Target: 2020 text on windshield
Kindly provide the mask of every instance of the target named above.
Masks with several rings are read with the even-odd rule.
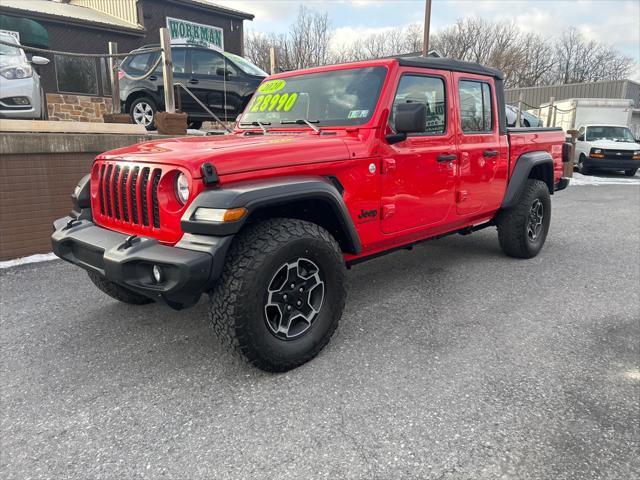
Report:
[[[276,127],[292,124],[302,125],[311,123],[320,126],[344,126],[361,125],[369,121],[377,104],[380,91],[387,73],[386,67],[367,67],[298,75],[279,79],[269,80],[261,84],[243,113],[240,123],[241,127],[266,125]]]

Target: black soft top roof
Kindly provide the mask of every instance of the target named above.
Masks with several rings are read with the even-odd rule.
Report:
[[[419,67],[453,71],[491,76],[501,80],[503,79],[503,75],[501,71],[497,69],[486,67],[476,63],[462,61],[449,58],[440,58],[415,56],[411,57],[399,56],[397,59],[401,66]]]

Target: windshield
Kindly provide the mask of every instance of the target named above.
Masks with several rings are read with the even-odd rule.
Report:
[[[625,127],[605,126],[592,126],[587,128],[586,135],[586,141],[607,140],[622,142],[636,142],[629,128]]]
[[[378,97],[387,72],[386,67],[367,67],[299,75],[263,82],[257,90],[241,119],[241,124],[259,122],[266,125],[278,126],[301,120],[306,120],[320,126],[339,126],[360,125],[369,121],[377,104]]]
[[[242,57],[228,52],[222,52],[222,54],[230,60],[242,70],[249,75],[260,76],[265,77],[269,75],[264,71],[255,65],[251,63]]]
[[[0,55],[15,56],[21,56],[21,51],[19,48],[2,44],[0,44]],[[0,41],[16,44],[15,40],[12,36],[6,35],[0,35]]]

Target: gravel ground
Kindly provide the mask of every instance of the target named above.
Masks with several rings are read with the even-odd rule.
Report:
[[[357,266],[349,274],[349,298],[341,325],[329,346],[313,362],[286,374],[267,374],[251,368],[225,353],[207,327],[205,302],[183,313],[157,305],[134,307],[119,304],[95,290],[81,270],[58,261],[0,270],[1,316],[1,429],[0,476],[4,479],[130,479],[134,478],[225,479],[327,478],[332,479],[631,479],[640,476],[640,186],[580,186],[556,194],[551,232],[541,256],[525,262],[502,256],[494,229],[465,237],[451,236]]]

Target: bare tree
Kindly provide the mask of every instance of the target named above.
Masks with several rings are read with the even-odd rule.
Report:
[[[512,87],[622,79],[629,75],[634,61],[613,48],[594,41],[586,41],[576,29],[570,28],[557,40],[550,40],[533,33],[525,33],[513,22],[490,21],[474,17],[461,18],[452,26],[433,34],[430,39],[430,45],[445,56],[479,63],[497,68],[504,72],[506,86]],[[421,52],[422,46],[422,24],[416,24],[388,29],[360,37],[344,45],[336,45],[332,42],[333,32],[328,14],[320,12],[301,6],[296,19],[286,34],[247,33],[245,51],[248,58],[265,70],[269,69],[269,48],[275,47],[279,66],[283,71],[327,64]]]

